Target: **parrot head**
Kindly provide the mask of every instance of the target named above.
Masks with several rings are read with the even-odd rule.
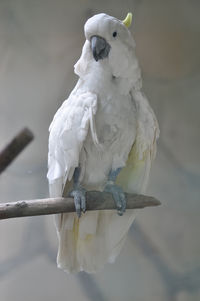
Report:
[[[87,20],[84,27],[86,41],[83,47],[81,57],[75,65],[75,73],[81,78],[85,77],[89,75],[95,77],[100,69],[103,70],[112,76],[121,87],[122,93],[128,93],[132,87],[137,85],[141,86],[140,82],[140,70],[135,53],[135,42],[128,28],[130,27],[132,19],[132,14],[129,12],[124,21],[119,20],[114,17],[101,13],[94,16]]]
[[[129,13],[124,21],[121,21],[115,18],[102,13],[89,18],[84,27],[86,40],[90,41],[90,47],[93,57],[96,61],[102,60],[109,57],[110,51],[114,50],[118,48],[119,50],[126,45],[130,47],[134,47],[134,42],[128,28],[131,24],[132,19],[132,15],[133,14]]]

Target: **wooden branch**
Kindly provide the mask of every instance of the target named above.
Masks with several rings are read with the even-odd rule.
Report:
[[[73,198],[49,198],[45,199],[40,199],[19,201],[15,202],[3,203],[0,204],[0,219],[5,219],[17,217],[54,214],[66,212],[75,212],[74,202]],[[111,194],[104,192],[91,191],[86,193],[86,198],[87,202],[86,209],[87,211],[94,210],[108,210],[116,208]],[[127,204],[127,209],[140,209],[146,207],[157,206],[162,203],[153,197],[142,195],[126,194]]]
[[[20,133],[13,138],[13,139],[5,148],[0,154],[0,173],[2,173],[25,147],[32,141],[34,137],[32,132],[27,128],[24,128]]]

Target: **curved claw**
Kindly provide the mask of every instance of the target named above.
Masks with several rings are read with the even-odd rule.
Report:
[[[126,209],[126,198],[124,193],[121,187],[118,186],[114,184],[107,184],[104,190],[106,192],[108,192],[112,193],[113,197],[115,203],[117,208],[117,212],[119,216],[122,216]]]
[[[85,190],[82,188],[78,188],[73,190],[69,193],[69,196],[74,197],[74,203],[77,215],[80,219],[81,216],[81,212],[85,213],[86,209],[86,203]]]

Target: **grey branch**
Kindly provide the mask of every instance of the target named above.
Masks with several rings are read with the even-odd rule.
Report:
[[[24,128],[20,133],[16,135],[8,145],[1,151],[0,156],[0,173],[2,173],[25,147],[32,141],[34,137],[32,132],[27,128]]]
[[[47,199],[24,200],[22,201],[3,203],[0,204],[0,219],[6,219],[10,218],[30,216],[43,215],[54,214],[68,212],[75,212],[75,210],[73,198],[45,198]],[[108,210],[116,208],[111,194],[110,193],[94,191],[86,192],[86,211],[95,210]],[[130,194],[126,194],[127,204],[127,209],[139,209],[153,206],[157,206],[162,203],[153,197],[144,195]]]

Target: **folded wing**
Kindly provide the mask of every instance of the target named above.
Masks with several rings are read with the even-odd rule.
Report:
[[[124,191],[132,193],[143,193],[145,192],[148,181],[151,166],[156,153],[156,141],[159,136],[159,128],[157,120],[153,111],[150,106],[146,97],[141,91],[135,90],[133,89],[131,93],[134,101],[136,105],[137,115],[137,125],[136,138],[128,158],[126,165],[120,173],[117,180],[118,184],[121,185]]]

